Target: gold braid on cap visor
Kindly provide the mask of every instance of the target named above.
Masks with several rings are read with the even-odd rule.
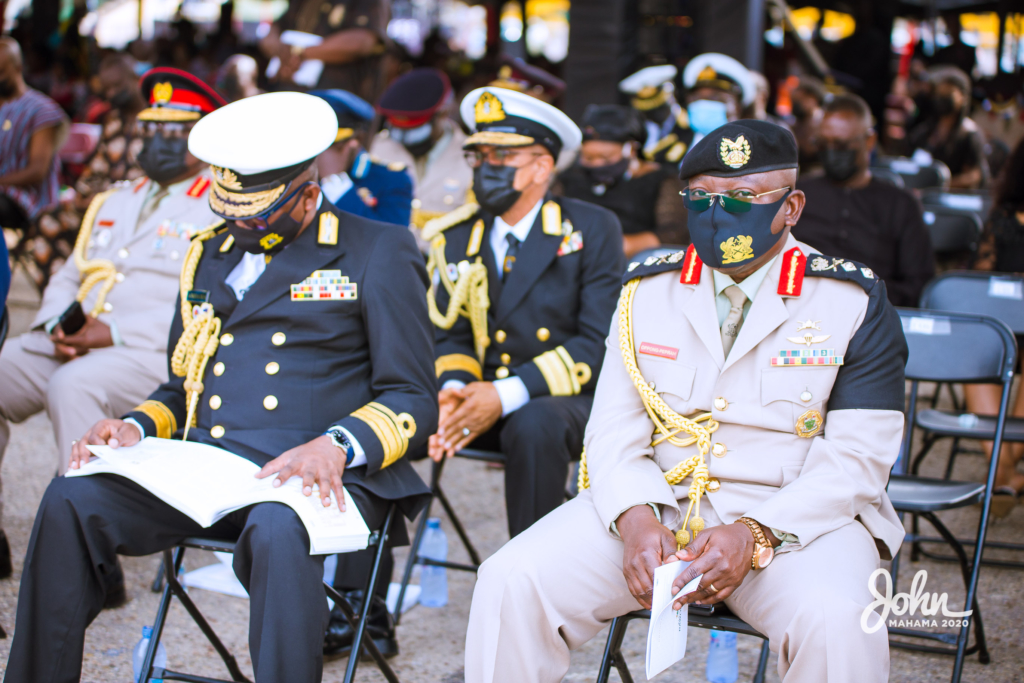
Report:
[[[214,212],[222,216],[234,218],[245,218],[254,216],[268,209],[284,193],[287,183],[278,186],[269,190],[247,193],[238,193],[229,191],[217,181],[216,173],[212,182],[212,191],[209,195],[209,205]]]
[[[139,113],[136,118],[140,121],[167,122],[178,122],[198,120],[201,116],[200,111],[190,110],[185,110],[164,106],[146,108]]]

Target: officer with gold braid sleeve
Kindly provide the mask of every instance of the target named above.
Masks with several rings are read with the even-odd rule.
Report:
[[[313,159],[336,139],[337,119],[331,107],[320,98],[298,93],[273,93],[233,102],[199,121],[188,138],[191,154],[214,166],[209,206],[228,222],[193,238],[181,274],[182,290],[170,332],[170,378],[123,420],[102,420],[74,447],[72,469],[89,458],[85,444],[132,445],[142,437],[182,438],[223,448],[263,466],[257,477],[302,478],[305,495],[331,492],[344,501],[343,484],[371,530],[381,525],[391,500],[410,518],[425,504],[428,490],[404,456],[423,445],[435,429],[437,412],[431,329],[425,302],[427,279],[415,241],[405,227],[379,223],[336,210],[320,193]],[[111,475],[54,479],[43,498],[29,546],[7,681],[78,680],[86,628],[103,605],[104,579],[117,554],[146,555],[172,546],[184,538],[200,534],[235,540],[234,570],[250,596],[250,646],[256,681],[321,681],[324,635],[330,617],[322,588],[324,555],[311,555],[306,530],[293,509],[275,503],[241,509],[206,530],[131,481]],[[362,587],[368,572],[363,553],[346,555],[339,564],[366,568],[348,587]],[[404,524],[391,532],[390,544],[406,542]]]
[[[510,536],[515,536],[563,501],[568,466],[580,456],[583,435],[604,350],[603,340],[614,309],[622,267],[621,228],[615,214],[591,204],[567,198],[553,198],[547,190],[556,168],[570,164],[581,142],[581,132],[570,119],[554,107],[522,93],[492,86],[472,91],[461,104],[462,119],[474,133],[464,142],[466,160],[474,170],[474,191],[479,204],[469,204],[426,225],[423,238],[431,242],[428,267],[433,282],[428,301],[437,330],[436,371],[441,383],[439,433],[431,438],[430,456],[437,460],[469,445],[502,452],[506,456],[505,481]]]

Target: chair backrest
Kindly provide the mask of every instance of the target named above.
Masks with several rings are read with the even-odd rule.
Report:
[[[990,316],[1003,322],[1016,334],[1024,334],[1024,276],[1017,274],[974,271],[947,271],[929,282],[921,297],[920,308],[934,311],[946,311]]]
[[[993,201],[989,190],[944,190],[940,188],[932,188],[921,191],[921,201],[926,206],[942,206],[952,210],[969,211],[979,214],[983,218],[988,216]]]
[[[886,168],[902,177],[906,189],[947,188],[951,177],[948,167],[942,162],[933,160],[930,164],[923,165],[909,158],[900,157],[896,158],[883,158],[876,160],[875,166],[879,168]]]
[[[686,250],[687,246],[677,245],[670,245],[667,244],[644,250],[637,253],[628,259],[628,263],[641,263],[650,258],[658,258]]]
[[[901,175],[886,167],[871,167],[871,173],[873,177],[880,181],[894,186],[901,189],[905,188],[905,183]]]
[[[965,251],[976,251],[983,227],[981,216],[974,212],[948,208],[944,206],[925,205],[923,213],[923,219],[929,231],[933,251],[937,254]]]
[[[988,316],[898,308],[898,311],[909,350],[909,356],[905,373],[907,379],[918,381],[996,383],[1011,381],[1016,363],[1017,346],[1014,334],[1005,323]]]

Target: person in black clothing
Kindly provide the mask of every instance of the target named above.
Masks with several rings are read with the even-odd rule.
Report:
[[[876,141],[870,112],[865,102],[855,95],[838,95],[826,104],[818,138],[819,156],[825,176],[801,181],[797,187],[806,194],[806,205],[800,221],[793,231],[795,237],[826,253],[866,264],[886,283],[889,301],[896,306],[916,306],[923,287],[935,272],[929,234],[924,226],[920,204],[910,193],[872,178],[869,168],[869,158]]]
[[[1016,147],[1003,169],[996,187],[995,202],[985,227],[974,269],[984,271],[1024,273],[1024,140]],[[1016,465],[1024,456],[1024,444],[1016,443],[1003,445],[997,470],[993,500],[993,514],[998,517],[1007,516],[1024,489],[1024,475],[1016,471]],[[977,414],[995,415],[999,410],[1000,392],[998,385],[964,385],[968,411]],[[1012,413],[1013,417],[1024,417],[1024,392],[1018,392]],[[982,442],[986,452],[991,454],[992,442]],[[1024,339],[1018,338],[1018,346],[1022,345]]]
[[[583,141],[577,163],[560,176],[562,195],[606,207],[618,216],[623,232],[623,249],[627,258],[642,250],[659,246],[663,242],[680,244],[688,242],[682,203],[678,194],[681,187],[675,173],[656,163],[639,159],[639,154],[647,136],[639,114],[628,107],[616,105],[588,105],[583,118]]]
[[[944,66],[931,69],[933,84],[932,115],[914,127],[908,135],[908,142],[911,150],[922,149],[930,153],[933,158],[947,165],[951,174],[950,188],[972,189],[986,186],[990,175],[984,152],[985,143],[983,135],[977,125],[968,116],[971,98],[971,82],[966,73],[954,67]]]

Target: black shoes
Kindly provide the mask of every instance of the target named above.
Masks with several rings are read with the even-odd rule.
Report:
[[[0,528],[0,579],[6,579],[12,576],[13,571],[10,548],[8,540],[4,531]]]
[[[375,595],[371,606],[364,638],[371,638],[385,658],[395,657],[399,652],[392,615],[388,612],[386,604],[382,597]],[[332,611],[330,621],[324,638],[323,651],[325,657],[342,657],[350,654],[354,637],[354,631],[341,610],[336,606]],[[357,616],[362,609],[364,593],[361,589],[343,592]],[[364,653],[360,661],[370,661],[370,657]]]

